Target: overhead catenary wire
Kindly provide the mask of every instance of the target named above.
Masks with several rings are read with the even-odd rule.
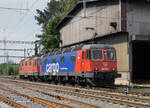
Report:
[[[24,20],[28,15],[30,11],[31,13],[31,9],[32,11],[34,7],[38,2],[39,1],[41,0],[34,0],[30,6],[28,5],[30,4],[26,3],[26,7],[30,9],[28,11],[24,11],[26,12],[14,26],[13,28],[18,29],[14,31],[18,31],[19,30],[20,32],[21,26],[19,29],[19,26]],[[14,33],[11,33],[12,36],[15,32],[12,32]],[[18,11],[20,10],[15,10]]]
[[[93,14],[99,11],[104,8],[105,7],[101,8],[91,13],[90,12],[88,16],[85,17],[87,18],[91,17],[95,17]],[[21,19],[17,26],[16,26],[17,28],[19,24],[23,22],[23,21],[27,15],[24,15]],[[72,16],[70,15],[65,17],[79,17],[83,18],[83,16]],[[38,0],[35,0],[35,2],[32,2],[34,3],[30,6],[32,7],[36,4],[33,4],[38,2]],[[101,16],[100,16],[97,18],[110,18],[108,17],[103,16],[105,17]],[[111,19],[120,19],[123,20],[121,18],[117,17]],[[28,11],[27,14],[29,13]],[[78,20],[79,20],[79,19],[78,18]],[[129,21],[129,20],[128,19],[128,21]],[[136,22],[137,22],[137,21],[136,20]],[[139,22],[139,21],[138,20],[138,22]],[[19,29],[20,29],[20,28],[19,27]]]
[[[15,27],[17,27],[25,18],[26,16],[27,18],[28,13],[32,10],[35,4],[38,3],[39,0],[36,0],[31,4],[29,12],[28,10],[27,13],[24,14],[26,15],[22,16],[22,17],[16,25]]]
[[[18,23],[13,27],[16,29],[18,29],[19,25],[25,24],[23,22],[26,17],[26,20],[27,20],[26,16],[27,18],[28,14],[32,11],[31,10],[33,10],[34,6],[41,0],[36,0],[34,1],[33,2],[29,7],[30,10],[26,12],[24,15],[25,16],[22,16]],[[19,29],[20,32],[22,28],[22,25]],[[28,34],[29,34],[29,33],[28,32]],[[11,35],[12,35],[12,34],[11,33]]]
[[[3,7],[0,6],[0,9],[5,9],[10,10],[14,10],[17,11],[15,10],[24,11],[29,11],[29,9],[16,8]]]

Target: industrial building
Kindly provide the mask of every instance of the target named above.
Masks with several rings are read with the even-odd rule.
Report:
[[[146,80],[150,79],[149,66],[150,56],[149,58],[150,52],[149,53],[150,45],[150,13],[149,15],[150,7],[150,2],[147,0],[91,0],[89,1],[87,0],[86,3],[80,2],[67,14],[57,27],[60,31],[60,39],[62,40],[61,47],[73,46],[74,45],[86,43],[93,43],[108,44],[112,45],[116,48],[117,54],[117,61],[118,71],[123,77],[116,79],[115,84],[128,84],[135,81],[142,80]]]

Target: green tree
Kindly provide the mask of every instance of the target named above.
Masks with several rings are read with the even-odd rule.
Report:
[[[60,41],[59,36],[59,32],[56,28],[56,27],[59,23],[62,18],[63,20],[63,18],[75,5],[78,1],[82,1],[80,0],[51,0],[47,5],[47,6],[43,11],[39,10],[37,10],[37,16],[36,14],[35,19],[38,23],[38,24],[42,26],[42,33],[43,31],[42,35],[38,35],[40,38],[41,36],[41,43],[44,47],[43,50],[45,50],[51,48],[55,48],[59,47],[59,43]]]
[[[0,75],[2,75],[3,74],[2,65],[1,63],[0,65]]]
[[[59,2],[56,0],[51,0],[48,4],[47,2],[47,7],[42,11],[38,9],[36,10],[37,14],[35,17],[35,21],[36,20],[38,25],[41,25],[43,29],[46,27],[50,19],[54,17],[55,16],[59,15],[60,11],[58,5],[59,7]]]
[[[60,17],[56,16],[54,17],[49,21],[47,26],[45,27],[42,39],[41,38],[41,42],[44,47],[44,49],[54,48],[58,48],[59,46],[59,32],[56,28],[56,27],[60,20]]]
[[[14,75],[18,75],[19,73],[19,64],[15,64],[14,67]]]

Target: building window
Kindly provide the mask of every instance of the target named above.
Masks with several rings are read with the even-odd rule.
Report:
[[[71,62],[75,62],[76,58],[75,55],[71,55]]]
[[[63,63],[65,62],[65,57],[63,56],[60,57],[60,62]]]

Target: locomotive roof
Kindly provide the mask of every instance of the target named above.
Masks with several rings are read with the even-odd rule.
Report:
[[[113,46],[111,45],[99,44],[92,44],[88,45],[84,45],[82,48],[82,49],[86,49],[97,48],[113,48]]]
[[[108,48],[106,49],[111,48],[115,48],[111,45],[101,44],[89,44],[85,45],[81,44],[82,45],[78,45],[71,47],[59,49],[50,51],[50,52],[42,56],[43,57],[51,56],[55,55],[62,54],[70,52],[77,51],[82,49],[86,49],[99,48]]]
[[[26,61],[33,59],[37,59],[41,57],[37,56],[33,56],[35,57],[31,57],[24,59],[23,59],[19,62]]]

